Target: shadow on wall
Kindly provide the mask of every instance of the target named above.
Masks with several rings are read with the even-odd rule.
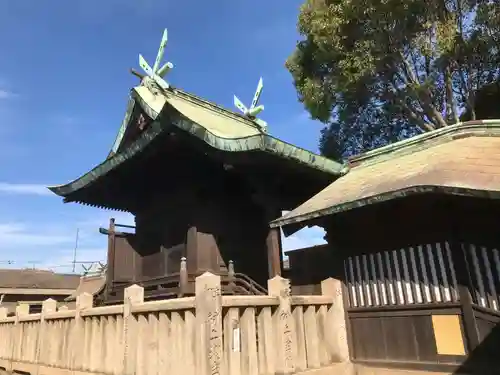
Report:
[[[488,321],[477,318],[478,323],[478,327],[484,326],[487,330],[487,326],[492,327],[490,331],[468,357],[466,361],[453,373],[456,374],[492,374],[490,375],[500,374],[500,319],[495,319],[497,322]]]

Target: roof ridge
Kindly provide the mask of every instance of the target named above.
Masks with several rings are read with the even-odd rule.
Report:
[[[431,140],[436,140],[451,141],[455,137],[446,138],[446,136],[456,135],[462,133],[466,136],[468,131],[475,133],[481,129],[487,128],[500,129],[500,119],[489,119],[485,120],[477,120],[461,122],[428,132],[406,139],[356,155],[348,159],[349,166],[356,168],[372,165],[387,160],[381,156],[392,156],[410,153],[435,146],[437,142],[427,143]],[[417,148],[418,145],[425,146],[421,148]]]
[[[256,123],[247,117],[241,114],[223,107],[216,103],[191,93],[181,89],[175,87],[171,87],[171,90],[165,91],[165,93],[172,93],[197,104],[203,106],[209,107],[213,107],[214,110],[218,111],[222,114],[240,121],[259,130],[262,130]]]

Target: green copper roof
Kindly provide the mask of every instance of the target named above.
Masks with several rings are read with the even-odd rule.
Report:
[[[259,151],[273,154],[277,157],[284,158],[334,176],[341,176],[345,171],[344,165],[334,161],[280,140],[265,133],[251,120],[243,116],[227,110],[195,96],[173,88],[162,90],[144,84],[133,89],[125,118],[113,147],[117,152],[111,152],[107,160],[97,166],[79,178],[67,184],[48,187],[51,191],[60,196],[66,196],[85,187],[106,174],[140,152],[156,137],[164,130],[171,125],[183,130],[200,139],[213,148],[226,152],[236,152]],[[130,122],[132,112],[138,104],[152,120],[154,122],[142,133],[138,139],[129,145],[121,145],[121,140]],[[168,125],[166,119],[162,119],[162,113],[168,113]]]

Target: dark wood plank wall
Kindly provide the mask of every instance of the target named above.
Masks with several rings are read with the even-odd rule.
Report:
[[[293,285],[317,284],[316,275],[337,277],[343,279],[350,352],[353,361],[391,367],[475,373],[498,373],[500,369],[499,345],[500,265],[499,257],[500,239],[495,213],[500,212],[500,206],[491,200],[430,195],[405,198],[339,215],[322,223],[327,231],[328,245],[314,251],[289,252],[291,268],[289,272]],[[438,349],[436,329],[440,329],[438,321],[440,317],[458,323],[458,341],[463,341],[463,354],[447,354],[443,348]],[[344,270],[339,274],[337,265],[343,262]],[[294,258],[297,269],[293,270]]]
[[[423,308],[380,308],[376,311],[352,311],[348,312],[352,346],[351,354],[354,361],[391,362],[407,362],[442,363],[459,364],[463,362],[463,357],[457,356],[438,355],[432,321],[432,315],[460,315],[460,309],[458,305],[451,304],[447,306],[427,306]]]
[[[471,294],[473,303],[481,307],[491,309],[495,311],[499,311],[500,279],[500,258],[499,250],[495,248],[489,248],[485,246],[477,246],[473,244],[466,244],[462,243],[461,247],[465,261],[469,268],[469,274]]]
[[[142,277],[142,259],[135,248],[137,247],[135,235],[131,234],[132,235],[120,236],[115,236],[114,244],[115,248],[114,255],[115,258],[113,263],[114,267],[114,281],[119,282],[134,282],[139,281]]]
[[[118,237],[114,243],[114,280],[119,281],[141,281],[179,272],[181,256],[187,257],[189,273],[227,271],[227,265],[231,259],[234,263],[236,272],[243,273],[262,285],[266,285],[268,277],[267,256],[267,245],[266,241],[269,230],[265,211],[252,201],[251,197],[247,197],[236,194],[224,194],[224,191],[217,191],[217,186],[213,186],[207,191],[185,191],[175,198],[158,196],[153,206],[136,214],[136,233]],[[190,242],[188,255],[188,236]]]
[[[328,245],[320,245],[306,248],[287,251],[286,254],[289,259],[289,268],[287,272],[287,276],[292,282],[292,293],[298,295],[321,294],[321,290],[320,285],[321,281],[331,276],[332,270],[331,265],[335,260],[331,251],[328,250]]]
[[[500,370],[500,359],[498,355],[500,344],[500,313],[498,309],[498,287],[500,280],[498,250],[469,244],[460,244],[463,252],[452,255],[448,243],[444,242],[394,251],[349,257],[345,260],[346,278],[347,317],[351,344],[351,356],[354,361],[376,364],[384,362],[391,366],[443,370],[461,369],[470,373],[482,373],[494,366]],[[439,353],[436,343],[433,320],[437,315],[458,316],[465,355],[444,355]],[[472,307],[460,300],[457,279],[470,279],[467,287],[472,299]],[[452,260],[458,261],[462,256],[467,266],[466,275],[457,274]],[[473,333],[466,330],[467,308],[472,308]],[[479,342],[475,343],[470,338],[477,332]]]
[[[268,276],[266,239],[269,232],[268,220],[265,210],[252,194],[252,190],[240,176],[224,171],[215,171],[208,185],[207,181],[192,181],[188,179],[181,181],[177,191],[162,192],[161,190],[151,197],[149,204],[136,214],[136,234],[144,243],[138,251],[149,255],[160,251],[162,247],[168,249],[188,242],[188,231],[191,243],[189,256],[186,251],[181,255],[187,257],[189,272],[227,270],[228,261],[233,260],[237,272],[244,273],[262,285],[266,285]],[[203,161],[200,161],[199,169],[203,167]],[[191,252],[195,248],[195,253]]]

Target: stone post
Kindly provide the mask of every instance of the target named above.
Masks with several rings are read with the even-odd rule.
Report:
[[[21,317],[29,314],[29,304],[20,304],[16,306],[15,317],[14,338],[12,348],[12,354],[11,358],[14,360],[21,360],[22,355],[22,351],[23,329],[20,323],[20,319]]]
[[[0,320],[3,319],[7,318],[8,316],[8,309],[5,307],[0,307]]]
[[[57,302],[53,299],[48,299],[42,302],[42,309],[40,321],[40,329],[37,341],[36,352],[36,359],[35,363],[40,364],[47,363],[48,359],[43,355],[47,352],[43,349],[47,349],[50,345],[49,340],[46,339],[46,325],[45,316],[57,310]]]
[[[268,281],[268,295],[279,298],[279,305],[273,316],[273,327],[275,330],[274,335],[276,339],[276,372],[282,374],[292,374],[295,370],[295,365],[294,358],[296,358],[296,343],[294,343],[294,324],[291,312],[291,292],[290,281],[280,276],[276,276]]]
[[[82,316],[82,311],[93,307],[93,296],[90,294],[85,292],[77,296],[76,300],[75,317],[74,323],[72,329],[72,333],[70,337],[70,368],[73,370],[83,370],[85,363],[86,352],[85,341],[85,331],[84,320]]]
[[[206,272],[196,278],[195,292],[196,322],[196,330],[197,334],[196,341],[196,375],[221,375],[223,362],[223,341],[222,337],[223,333],[222,322],[222,305],[221,282],[220,276]]]
[[[347,338],[345,315],[342,290],[342,281],[331,278],[321,281],[321,287],[322,295],[333,296],[333,303],[327,313],[325,338],[326,338],[332,360],[336,362],[349,362],[349,352]]]
[[[124,294],[124,304],[123,327],[123,375],[133,375],[137,373],[136,364],[136,352],[138,328],[138,323],[132,312],[133,305],[144,303],[144,289],[140,286],[135,284],[125,289]]]
[[[18,322],[20,316],[29,315],[29,305],[27,304],[20,304],[16,306],[16,322]]]

